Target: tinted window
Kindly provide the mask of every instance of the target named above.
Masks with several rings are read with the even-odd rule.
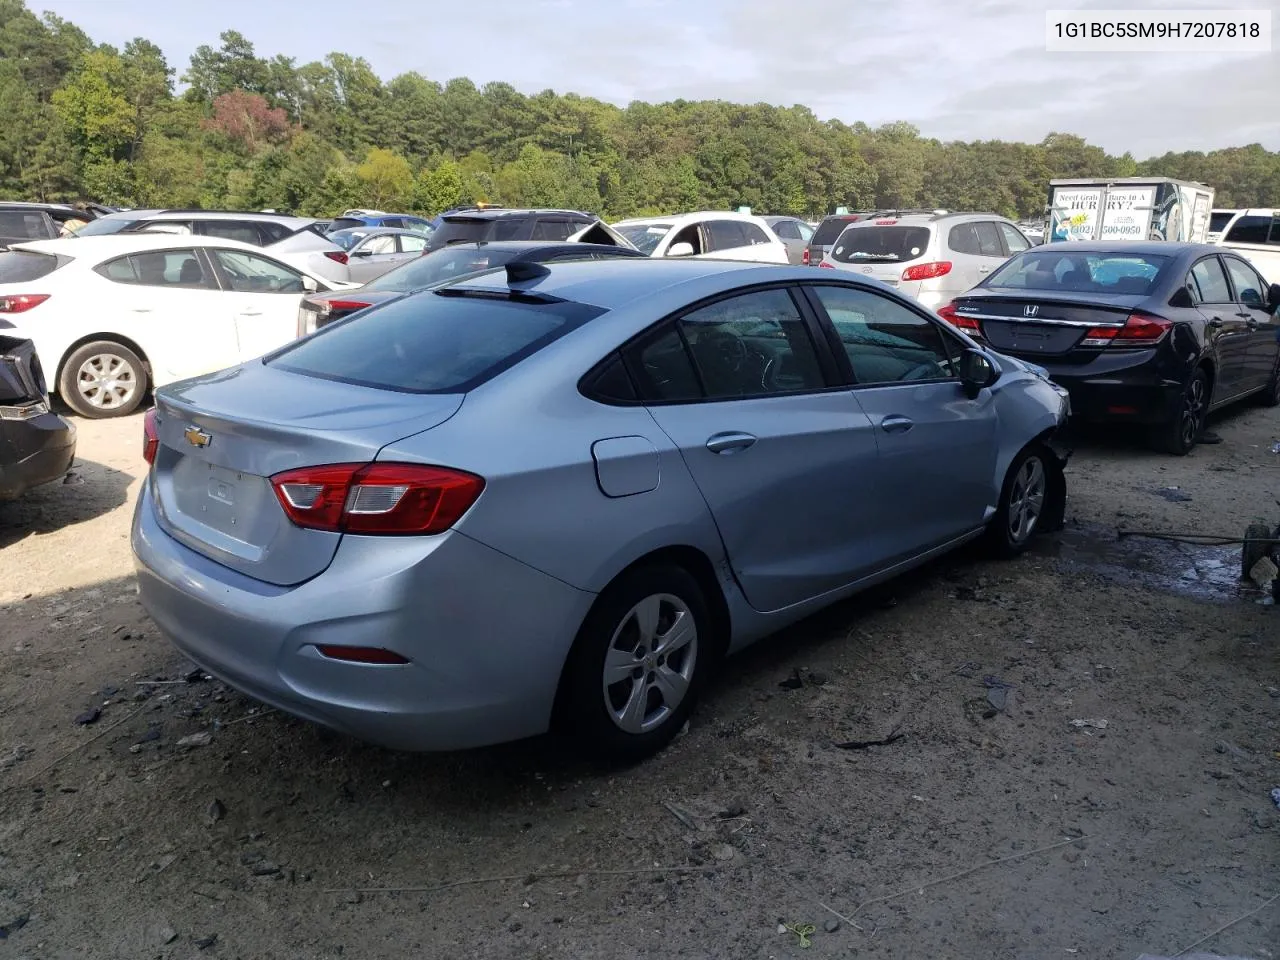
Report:
[[[91,221],[77,231],[77,236],[109,235],[118,233],[138,222],[135,216],[121,216],[109,215]]]
[[[1169,262],[1167,256],[1121,252],[1096,253],[1036,247],[1010,259],[993,272],[984,286],[999,288],[1095,293],[1139,296],[1148,294]]]
[[[56,237],[57,233],[43,213],[32,211],[11,211],[0,210],[0,236],[10,239],[50,239]]]
[[[1226,276],[1217,257],[1211,257],[1200,261],[1190,271],[1187,285],[1195,301],[1203,303],[1228,303],[1232,300]]]
[[[470,390],[601,313],[602,308],[568,301],[529,303],[493,297],[447,295],[439,290],[401,299],[335,323],[309,339],[299,341],[267,360],[269,364],[302,374],[404,392],[433,393],[463,392]]]
[[[681,317],[678,324],[698,372],[705,396],[710,399],[729,399],[764,396],[779,393],[825,387],[813,342],[789,292],[778,289],[749,293],[714,303]]]
[[[736,221],[714,220],[706,224],[708,230],[710,250],[713,251],[736,248],[748,245],[749,241],[740,223]]]
[[[275,261],[251,253],[227,250],[211,250],[217,260],[231,289],[236,292],[265,293],[300,293],[305,291],[301,274]]]
[[[631,402],[637,399],[634,386],[619,355],[614,355],[585,380],[582,388],[585,395],[602,402]]]
[[[1234,211],[1224,211],[1222,212],[1213,212],[1211,215],[1208,230],[1211,232],[1221,232],[1231,220],[1234,215]]]
[[[579,229],[579,225],[564,219],[539,219],[534,226],[531,239],[538,240],[560,241],[566,239]]]
[[[1030,244],[1022,234],[1017,229],[1006,223],[999,223],[998,226],[1004,238],[1009,254],[1013,254],[1021,252],[1030,248]]]
[[[923,255],[929,244],[931,235],[929,228],[914,226],[884,226],[870,225],[851,227],[839,236],[831,252],[833,259],[843,262],[860,264],[909,262]]]
[[[1248,305],[1261,307],[1265,303],[1267,286],[1253,268],[1244,262],[1234,257],[1226,257],[1225,260],[1235,294],[1235,300]]]
[[[432,245],[437,246],[462,242],[472,242],[485,239],[490,222],[488,219],[449,218],[444,220],[432,237]]]
[[[979,246],[980,255],[990,257],[1005,257],[1003,247],[995,223],[991,222],[980,222],[975,225]]]
[[[829,315],[848,357],[858,384],[864,384],[946,379],[954,376],[952,352],[938,327],[922,316],[889,298],[866,291],[844,287],[814,286],[814,290]]]
[[[780,239],[787,240],[798,240],[802,238],[795,221],[783,220],[775,222],[772,226],[775,233]]]
[[[203,288],[212,285],[194,250],[188,249],[140,253],[117,258],[101,264],[94,269],[97,273],[115,282],[154,286]]]
[[[336,232],[336,231],[366,226],[361,220],[353,218],[336,218],[331,223],[329,227],[329,232]]]
[[[256,224],[265,244],[279,242],[295,232],[283,224],[272,222],[260,222]],[[301,229],[311,229],[311,225]]]
[[[235,241],[257,246],[263,245],[263,237],[257,225],[253,223],[233,221],[199,221],[200,233],[206,236]]]
[[[819,225],[812,237],[811,243],[821,245],[830,245],[839,237],[844,228],[848,226],[856,218],[842,217],[825,218]]]
[[[948,237],[948,245],[951,250],[957,253],[973,255],[979,255],[979,243],[974,223],[961,223],[951,228]]]
[[[420,253],[425,250],[428,238],[424,235],[419,234],[415,235],[403,234],[398,236],[399,248],[401,252],[412,253]]]
[[[741,230],[749,245],[766,244],[771,242],[769,236],[757,225],[749,222],[740,224]]]
[[[509,251],[491,251],[469,245],[446,247],[396,268],[365,285],[363,289],[393,292],[410,292],[503,265],[516,254]]]
[[[643,399],[651,401],[692,401],[702,398],[702,389],[680,332],[674,324],[667,324],[660,334],[645,341],[631,351],[629,361],[639,380]]]
[[[1241,216],[1234,224],[1224,238],[1224,242],[1263,244],[1267,243],[1272,218],[1263,216]]]
[[[25,251],[0,252],[0,283],[17,283],[33,281],[46,276],[58,268],[59,262],[56,256]]]

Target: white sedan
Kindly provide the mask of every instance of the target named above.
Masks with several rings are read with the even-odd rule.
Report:
[[[699,212],[667,217],[641,218],[622,221],[612,225],[612,230],[647,256],[658,258],[691,257],[782,264],[790,262],[786,246],[761,217],[733,212]]]
[[[49,386],[73,411],[90,418],[122,416],[135,410],[151,387],[233,366],[293,341],[301,298],[311,292],[351,288],[356,285],[321,279],[271,257],[250,244],[215,238],[150,234],[117,234],[19,243],[0,253],[0,333],[32,339]]]

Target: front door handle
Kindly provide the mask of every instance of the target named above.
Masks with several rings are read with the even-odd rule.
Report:
[[[757,438],[750,434],[738,432],[726,432],[714,435],[707,440],[706,446],[709,451],[718,454],[730,453],[748,448],[756,442]]]
[[[901,433],[909,431],[914,425],[914,421],[907,417],[899,415],[890,415],[881,420],[880,425],[883,430],[888,433]]]

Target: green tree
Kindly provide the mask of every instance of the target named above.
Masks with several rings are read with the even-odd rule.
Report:
[[[367,204],[377,208],[397,209],[404,206],[411,198],[414,182],[412,169],[404,158],[387,149],[375,147],[369,150],[363,162],[355,168],[354,174]]]

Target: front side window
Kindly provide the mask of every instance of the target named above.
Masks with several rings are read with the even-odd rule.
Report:
[[[1251,307],[1261,307],[1265,304],[1267,286],[1251,266],[1235,257],[1226,257],[1225,260],[1235,293],[1235,300]]]
[[[858,384],[882,384],[947,379],[957,376],[955,362],[962,350],[958,342],[951,342],[934,323],[904,306],[884,296],[856,288],[818,285],[811,287],[829,316],[847,356]]]
[[[251,293],[288,293],[293,294],[305,292],[302,275],[280,263],[258,255],[240,251],[215,249],[211,251],[233,291]]]
[[[979,247],[979,255],[986,257],[1005,257],[999,234],[993,222],[978,222],[975,226]]]
[[[710,251],[716,251],[741,247],[750,245],[741,224],[736,221],[714,220],[707,223]]]
[[[1237,219],[1225,236],[1224,242],[1233,243],[1267,244],[1272,222],[1272,218],[1264,216],[1246,215]]]
[[[360,249],[370,255],[379,255],[396,253],[396,240],[395,235],[381,234],[368,239]]]
[[[1021,252],[1030,248],[1030,244],[1019,230],[1008,224],[1004,223],[998,223],[998,227],[1003,235],[1006,246],[1010,255]]]
[[[398,238],[400,251],[406,253],[421,253],[426,247],[428,239],[425,235],[400,234]]]

